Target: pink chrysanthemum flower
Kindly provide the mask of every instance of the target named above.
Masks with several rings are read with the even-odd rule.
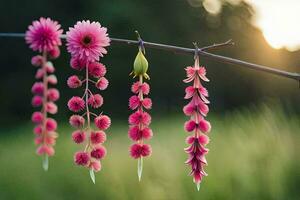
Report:
[[[147,144],[133,144],[130,148],[130,154],[133,158],[138,159],[142,157],[146,157],[150,155],[152,151],[151,146]]]
[[[73,75],[69,77],[67,81],[67,85],[71,88],[76,88],[81,87],[82,83],[82,82],[79,78],[78,76],[74,75]]]
[[[86,137],[85,132],[80,130],[77,130],[72,133],[72,138],[75,143],[79,144],[83,142],[84,142],[84,141]]]
[[[40,18],[40,21],[34,21],[32,25],[30,25],[25,37],[26,41],[34,51],[38,51],[43,55],[37,55],[31,58],[31,64],[38,68],[35,77],[38,81],[34,83],[31,90],[34,95],[32,102],[33,107],[38,107],[42,106],[41,112],[34,112],[32,116],[32,120],[36,125],[33,132],[36,134],[35,143],[38,145],[37,154],[44,156],[43,167],[46,171],[48,168],[48,157],[54,155],[54,146],[58,134],[55,132],[57,128],[57,122],[48,116],[50,114],[56,114],[58,110],[57,106],[54,102],[58,100],[60,96],[58,90],[49,86],[57,84],[57,79],[54,74],[55,68],[48,58],[53,59],[57,58],[60,53],[59,47],[61,44],[60,38],[63,31],[60,29],[60,25],[55,21],[53,21],[49,18]]]
[[[132,84],[131,90],[134,95],[129,98],[129,108],[135,112],[130,115],[128,119],[129,127],[128,133],[128,137],[135,143],[130,146],[130,156],[135,159],[138,159],[138,177],[140,182],[142,174],[142,168],[143,158],[150,156],[152,151],[150,145],[144,144],[145,140],[149,140],[153,135],[153,133],[149,126],[151,122],[151,117],[149,113],[145,112],[145,109],[149,110],[152,106],[152,102],[150,98],[145,98],[144,96],[149,94],[150,90],[150,85],[144,82],[144,78],[149,79],[149,75],[147,73],[148,63],[141,49],[143,47],[139,46],[139,51],[135,59],[133,73],[134,77],[138,77],[140,80]]]
[[[71,98],[68,102],[68,107],[71,111],[75,112],[79,112],[83,110],[85,106],[85,102],[81,97],[75,96]]]
[[[190,146],[184,149],[189,156],[188,161],[187,159],[186,164],[190,165],[192,169],[189,175],[193,176],[194,182],[197,186],[198,191],[200,186],[203,176],[207,176],[206,171],[205,173],[204,168],[207,164],[205,156],[208,152],[208,149],[204,147],[209,143],[209,138],[206,134],[210,132],[211,126],[209,122],[204,119],[207,115],[209,111],[207,104],[209,104],[208,98],[208,93],[206,89],[201,85],[201,80],[207,82],[209,81],[206,76],[206,71],[205,67],[199,67],[199,56],[196,56],[195,63],[193,67],[190,66],[185,69],[186,70],[187,78],[183,80],[186,83],[194,82],[192,86],[188,86],[185,90],[185,99],[190,99],[190,101],[183,109],[184,114],[191,118],[185,123],[184,127],[187,132],[192,132],[193,136],[187,137],[186,141]]]
[[[56,49],[56,51],[61,44],[61,40],[60,37],[63,32],[64,31],[59,28],[61,27],[59,23],[48,18],[40,18],[40,20],[39,21],[35,21],[28,27],[28,31],[26,32],[25,39],[26,41],[34,51],[44,52],[42,51],[50,52]],[[37,65],[37,61],[32,64]],[[56,54],[56,58],[58,57]]]
[[[71,125],[72,126],[75,128],[82,128],[84,126],[85,122],[85,118],[79,115],[72,115],[69,120],[69,122]]]
[[[106,135],[105,131],[111,126],[111,120],[107,115],[94,113],[93,109],[95,110],[100,108],[103,104],[104,100],[101,94],[94,94],[90,88],[91,84],[100,90],[105,90],[108,85],[108,81],[105,77],[107,70],[103,64],[98,62],[100,57],[107,53],[105,47],[109,46],[110,40],[107,33],[107,29],[101,26],[98,22],[83,21],[77,23],[74,28],[70,28],[67,34],[67,44],[68,50],[71,54],[71,59],[70,64],[73,69],[80,71],[84,71],[84,78],[82,79],[75,75],[70,76],[67,81],[67,85],[71,88],[76,88],[85,87],[82,97],[77,96],[70,99],[68,103],[68,106],[71,111],[79,113],[76,115],[72,115],[69,121],[72,126],[77,129],[72,135],[73,141],[78,144],[84,144],[84,151],[75,154],[74,158],[74,162],[89,169],[92,180],[95,184],[95,179],[94,172],[97,172],[101,170],[101,164],[100,159],[103,159],[106,154],[106,150],[103,144],[106,140]],[[91,123],[94,123],[95,127],[100,130],[94,130]],[[84,112],[81,115],[80,112]]]
[[[95,86],[100,90],[105,90],[108,86],[109,82],[108,81],[105,77],[101,77],[96,83]]]
[[[103,57],[107,52],[105,48],[110,45],[110,40],[108,36],[106,27],[101,27],[99,22],[91,22],[88,20],[86,21],[78,22],[73,28],[69,28],[69,31],[67,33],[67,48],[69,53],[74,57],[86,62],[90,62],[99,61],[99,57]]]

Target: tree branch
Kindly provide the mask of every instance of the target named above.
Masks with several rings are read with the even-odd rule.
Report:
[[[198,50],[199,55],[219,62],[231,64],[242,67],[256,70],[273,74],[300,81],[300,74],[295,72],[290,72],[282,70],[277,69],[273,67],[269,67],[261,65],[255,64],[240,60],[228,57],[218,55],[206,52],[210,50],[215,50],[220,48],[234,45],[231,39],[227,41],[219,44],[215,44],[208,46],[200,48]],[[190,55],[194,55],[195,49],[181,47],[163,44],[148,42],[144,41],[144,45],[149,48],[164,50],[173,52],[174,53],[178,53]],[[110,38],[113,45],[114,44],[139,45],[139,41],[116,38]],[[0,37],[13,37],[24,38],[26,34],[22,33],[0,33]],[[62,39],[66,39],[66,35],[62,35]]]

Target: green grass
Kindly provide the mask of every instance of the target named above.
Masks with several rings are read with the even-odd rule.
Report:
[[[18,127],[1,133],[0,148],[0,199],[41,199],[45,200],[76,199],[146,199],[181,199],[195,199],[228,200],[239,199],[243,200],[252,199],[295,199],[299,199],[300,172],[300,124],[297,116],[285,114],[279,109],[265,106],[226,114],[222,116],[209,116],[210,121],[213,125],[209,147],[210,151],[207,157],[209,164],[206,170],[210,176],[204,178],[198,193],[191,177],[187,176],[189,169],[184,163],[186,155],[183,151],[187,134],[183,130],[182,125],[186,119],[183,115],[154,118],[152,126],[155,134],[151,142],[154,151],[152,156],[144,160],[144,166],[142,182],[138,182],[136,166],[137,162],[128,156],[128,147],[131,143],[127,137],[127,128],[126,119],[122,122],[114,122],[108,134],[108,140],[106,144],[108,155],[102,163],[103,170],[96,174],[96,185],[92,184],[88,170],[73,165],[73,154],[78,148],[70,139],[71,128],[66,125],[59,129],[60,136],[56,146],[56,156],[50,159],[50,167],[48,173],[42,170],[40,157],[34,155],[33,135],[31,131],[31,126]]]

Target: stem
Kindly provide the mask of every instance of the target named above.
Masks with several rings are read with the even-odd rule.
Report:
[[[138,163],[137,170],[138,176],[138,180],[141,181],[142,174],[143,168],[143,157],[139,157],[141,158],[138,158]],[[140,101],[144,100],[143,99],[143,94],[142,90],[140,90],[138,96]],[[139,75],[139,82],[141,86],[143,83],[143,75]],[[143,112],[143,107],[141,104],[140,107],[137,109],[141,112]],[[139,125],[139,130],[142,130],[143,128],[143,126],[141,122]],[[141,139],[137,142],[140,144],[143,144],[143,139]]]
[[[84,78],[88,81],[85,82],[86,85],[84,93],[85,95],[86,112],[87,120],[87,131],[89,135],[90,129],[90,113],[88,104],[89,92],[92,92],[89,89],[89,77],[88,66],[88,62],[86,65],[86,78]],[[90,146],[90,139],[89,139],[84,151],[87,151]]]
[[[43,104],[42,111],[43,117],[42,128],[42,132],[43,144],[47,143],[46,142],[46,136],[47,130],[46,126],[47,114],[47,94],[48,88],[47,73],[47,69],[46,65],[47,61],[47,52],[45,51],[43,51],[43,61],[42,65],[43,73]],[[48,169],[48,157],[45,153],[45,157],[43,163],[43,167],[46,172]]]
[[[143,99],[143,94],[142,90],[140,90],[138,96],[140,101],[144,100]],[[143,75],[139,75],[139,80],[141,86],[143,83]],[[140,112],[143,112],[143,107],[141,104],[139,108],[138,108]],[[139,130],[142,130],[143,126],[140,122],[139,126]],[[139,144],[143,144],[143,140],[142,139],[138,141]]]
[[[85,90],[86,96],[85,95],[86,107],[87,123],[88,128],[90,128],[90,116],[88,103],[88,99],[89,95],[88,95],[90,91],[89,88],[89,81],[86,81],[86,86]],[[86,80],[90,79],[89,78],[88,67],[88,63],[86,66]]]

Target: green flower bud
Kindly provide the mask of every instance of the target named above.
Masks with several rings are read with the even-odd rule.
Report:
[[[147,79],[149,79],[149,76],[147,74],[148,66],[148,62],[141,50],[140,49],[135,59],[134,64],[134,68],[132,74],[134,74],[134,77],[138,76],[142,76],[146,78]]]

